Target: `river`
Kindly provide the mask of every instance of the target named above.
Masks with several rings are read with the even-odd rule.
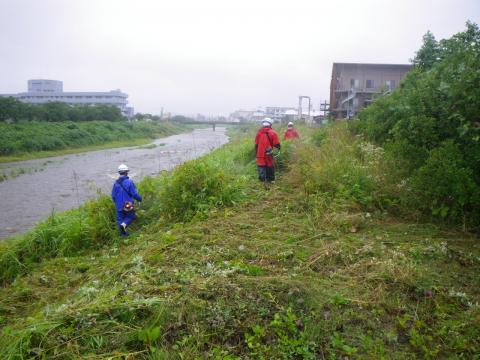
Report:
[[[119,164],[124,163],[130,167],[130,177],[137,182],[146,176],[157,174],[164,170],[169,170],[185,161],[199,157],[228,142],[225,128],[218,126],[214,132],[212,128],[196,129],[191,132],[158,139],[148,146],[118,148],[47,158],[1,164],[0,173],[5,174],[8,178],[0,183],[0,196],[3,206],[0,216],[0,240],[29,230],[34,224],[50,215],[54,211],[62,211],[77,207],[88,200],[98,197],[100,193],[109,194],[113,183],[117,176],[116,171]]]

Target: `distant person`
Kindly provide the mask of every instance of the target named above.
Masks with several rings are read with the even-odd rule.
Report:
[[[275,171],[273,153],[273,148],[280,149],[280,144],[277,133],[272,128],[272,120],[269,118],[265,118],[262,122],[262,128],[257,133],[255,140],[255,145],[257,161],[257,167],[260,181],[265,182],[273,182],[275,179]]]
[[[215,131],[216,124],[214,123],[212,125],[214,133]]]
[[[299,134],[298,133],[294,128],[294,124],[291,122],[290,121],[287,125],[287,129],[285,132],[284,136],[284,140],[298,139],[299,138]]]
[[[134,204],[134,199],[141,203],[142,198],[138,193],[135,185],[128,175],[129,170],[126,164],[121,164],[118,168],[119,177],[115,182],[112,189],[112,198],[115,204],[117,214],[116,218],[120,233],[121,236],[128,236],[127,229],[131,222],[136,218]]]

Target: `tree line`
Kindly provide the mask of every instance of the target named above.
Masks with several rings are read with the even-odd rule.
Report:
[[[12,97],[0,97],[0,122],[38,121],[56,122],[69,121],[90,121],[94,120],[117,121],[122,121],[126,120],[117,106],[111,105],[71,105],[61,102],[49,102],[42,104],[35,104],[25,103]]]

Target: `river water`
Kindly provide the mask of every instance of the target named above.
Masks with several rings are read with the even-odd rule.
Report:
[[[119,148],[55,157],[2,164],[0,166],[0,173],[7,174],[7,180],[0,182],[0,198],[4,207],[0,214],[0,240],[26,231],[39,221],[45,218],[54,211],[62,211],[76,207],[88,200],[98,197],[100,193],[109,194],[114,181],[117,177],[116,171],[119,164],[124,163],[130,167],[130,177],[137,182],[146,176],[158,174],[161,170],[169,170],[185,161],[199,157],[228,142],[224,127],[217,127],[215,132],[211,129],[197,129],[191,132],[158,139],[148,146]]]

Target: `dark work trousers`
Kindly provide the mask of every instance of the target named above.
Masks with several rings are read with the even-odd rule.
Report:
[[[257,166],[258,170],[259,178],[259,180],[263,182],[268,181],[266,182],[271,182],[275,180],[275,170],[274,166]]]

